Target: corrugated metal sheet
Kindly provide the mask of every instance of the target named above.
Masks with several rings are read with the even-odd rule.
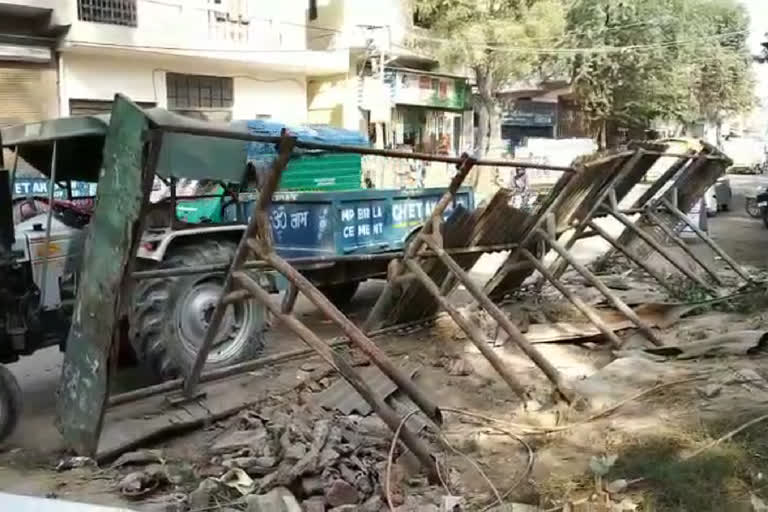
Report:
[[[694,206],[725,172],[730,163],[723,153],[711,146],[705,146],[700,154],[722,156],[724,159],[709,159],[703,162],[697,162],[694,155],[690,163],[679,171],[672,179],[668,189],[661,190],[670,190],[675,187],[678,191],[677,200],[677,207],[684,213],[690,212]],[[653,250],[632,231],[625,229],[618,239],[619,243],[630,248],[641,257],[648,257]],[[643,216],[635,222],[639,228],[651,235],[661,243],[665,243],[666,235],[661,229],[655,226]],[[679,231],[682,226],[676,217],[670,213],[660,211],[655,215],[671,228]],[[684,254],[679,254],[680,258],[687,258]]]
[[[524,225],[531,216],[527,213],[517,209],[510,205],[513,193],[509,190],[503,189],[497,192],[486,207],[477,209],[470,214],[466,212],[454,217],[443,225],[444,247],[449,248],[513,243],[521,239]],[[415,321],[431,317],[440,309],[433,296],[418,281],[414,280],[405,285],[398,301],[389,311],[384,320],[385,326]],[[440,285],[449,273],[446,267],[437,259],[423,260],[421,264],[427,274]],[[481,256],[481,254],[455,256],[455,260],[465,270],[471,269]],[[516,283],[524,281],[532,272],[524,269],[509,275],[507,282]],[[531,243],[529,250],[536,252],[535,246]]]
[[[356,412],[361,415],[368,415],[373,411],[368,403],[358,394],[346,380],[341,379],[319,394],[317,401],[324,409],[335,410],[347,415]],[[384,400],[397,390],[397,385],[386,376],[375,366],[368,366],[359,371],[361,377],[373,390],[375,394]],[[410,378],[419,370],[420,365],[408,362],[400,367],[401,371]]]

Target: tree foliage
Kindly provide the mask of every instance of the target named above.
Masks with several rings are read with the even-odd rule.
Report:
[[[423,26],[427,26],[435,40],[418,40],[421,46],[425,46],[440,58],[441,63],[471,71],[477,87],[478,111],[480,115],[480,145],[487,153],[490,140],[498,138],[500,128],[497,92],[507,83],[540,75],[541,71],[547,67],[547,56],[509,50],[511,45],[524,47],[532,46],[541,41],[551,43],[561,36],[565,26],[565,11],[561,0],[413,0],[415,11]]]
[[[720,124],[725,117],[747,111],[753,103],[753,85],[750,73],[750,56],[746,43],[749,20],[743,8],[733,0],[645,0],[634,2],[615,0],[579,0],[568,12],[565,45],[571,48],[592,48],[590,52],[576,53],[568,58],[572,82],[577,100],[592,120],[603,128],[608,120],[627,126],[648,126],[653,119],[677,120],[686,123],[703,119]]]
[[[481,124],[481,137],[490,130],[492,140],[499,125],[497,95],[504,86],[519,80],[537,81],[544,77],[566,78],[571,81],[575,99],[595,126],[603,129],[608,121],[624,126],[647,127],[654,119],[675,120],[685,123],[702,120],[719,123],[726,117],[749,110],[753,103],[753,85],[750,73],[750,57],[746,42],[749,20],[744,8],[735,0],[570,0],[501,0],[412,0],[418,19],[429,28],[431,39],[418,38],[448,66],[459,66],[471,72],[477,86]]]

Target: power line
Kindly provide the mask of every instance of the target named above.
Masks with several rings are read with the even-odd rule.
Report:
[[[255,49],[233,48],[193,48],[173,46],[137,45],[117,43],[108,43],[67,39],[62,42],[77,45],[122,49],[136,49],[149,51],[156,50],[194,52],[229,53],[247,54],[258,53],[304,53],[311,54],[320,52],[319,50],[306,49]],[[321,51],[326,53],[345,51],[354,49],[350,47],[328,49]]]
[[[491,45],[484,43],[475,43],[468,41],[462,42],[466,45],[482,49],[513,53],[529,53],[563,55],[573,55],[589,53],[618,53],[626,51],[654,49],[672,47],[701,42],[720,39],[748,33],[748,30],[740,30],[711,36],[703,36],[699,38],[663,43],[629,45],[623,46],[604,46],[573,48],[543,47],[528,47],[501,45]],[[414,38],[443,44],[455,44],[454,40],[417,35],[413,35]]]

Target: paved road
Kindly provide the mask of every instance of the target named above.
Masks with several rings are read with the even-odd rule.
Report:
[[[58,433],[53,426],[53,407],[55,403],[55,391],[60,372],[62,356],[55,347],[38,352],[8,367],[18,378],[24,394],[25,408],[21,426],[9,441],[9,445],[50,452],[60,446]],[[730,254],[742,263],[762,267],[768,267],[768,232],[760,220],[749,218],[744,211],[744,195],[750,193],[761,184],[768,186],[768,176],[730,176],[734,197],[731,211],[720,214],[710,222],[712,234]],[[382,282],[368,282],[361,288],[348,314],[354,320],[361,321],[372,306],[382,286]],[[334,326],[327,321],[306,301],[301,300],[297,305],[297,312],[302,319],[322,336],[330,337],[338,334]],[[479,280],[486,281],[503,259],[503,254],[487,255],[478,264],[472,274]],[[288,350],[300,344],[297,340],[283,331],[272,337],[271,347],[267,350],[274,352]],[[589,261],[605,249],[607,245],[580,242],[575,253],[581,261]],[[608,223],[605,227],[616,234],[620,231],[619,223]],[[130,380],[136,382],[137,376],[131,375]]]

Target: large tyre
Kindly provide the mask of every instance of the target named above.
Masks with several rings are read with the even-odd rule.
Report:
[[[13,374],[4,366],[0,364],[0,442],[4,441],[14,430],[20,418],[22,406],[22,396],[20,388]]]
[[[320,286],[318,288],[337,308],[341,308],[347,306],[359,288],[360,282],[357,281],[356,281]]]
[[[138,359],[163,381],[187,373],[192,367],[208,326],[209,320],[221,291],[225,273],[209,273],[171,278],[147,280],[139,283],[135,292],[133,309],[130,324],[130,340]],[[219,335],[211,349],[205,368],[210,369],[223,367],[254,358],[264,349],[265,323],[263,306],[252,300],[234,304],[228,307],[223,320]],[[205,240],[193,244],[177,247],[163,263],[162,267],[175,268],[231,262],[236,246],[228,242]]]

